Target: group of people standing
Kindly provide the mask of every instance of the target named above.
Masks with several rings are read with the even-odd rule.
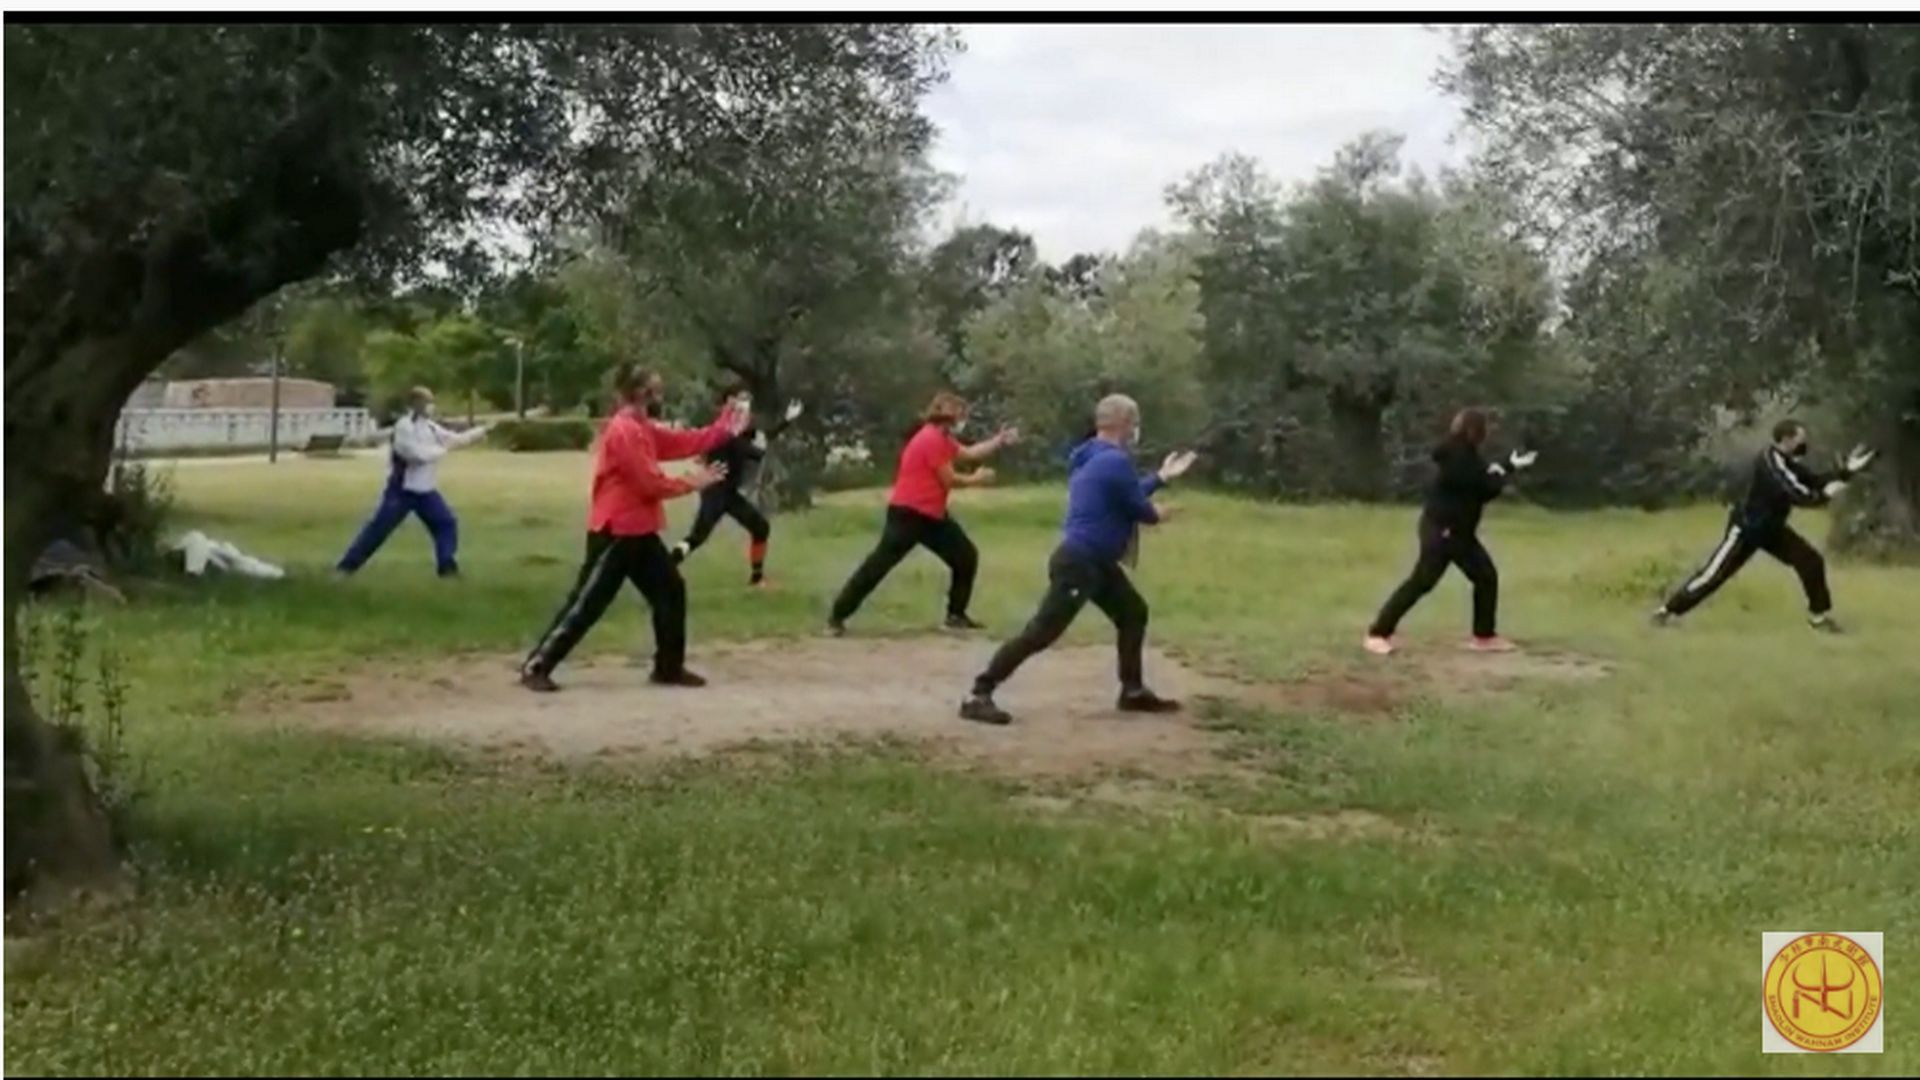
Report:
[[[551,675],[630,581],[651,608],[655,645],[651,682],[667,686],[702,687],[706,680],[686,667],[686,589],[679,565],[705,542],[722,517],[732,516],[747,531],[751,586],[763,587],[770,525],[740,487],[772,438],[803,413],[795,401],[767,433],[754,428],[748,394],[738,385],[721,390],[716,417],[705,427],[688,430],[660,423],[661,376],[627,363],[612,374],[618,408],[596,444],[584,556],[571,591],[520,666],[520,684],[539,693],[559,690]],[[1137,557],[1140,531],[1173,517],[1153,496],[1191,469],[1192,451],[1171,452],[1156,470],[1141,474],[1132,462],[1141,420],[1138,402],[1117,393],[1097,402],[1091,428],[1068,454],[1068,503],[1059,542],[1048,560],[1048,587],[1026,627],[996,650],[960,705],[961,718],[1000,726],[1013,720],[992,696],[1025,662],[1054,643],[1090,602],[1115,625],[1120,711],[1154,713],[1177,711],[1181,703],[1155,694],[1144,682],[1144,645],[1149,609],[1125,570]],[[918,547],[926,547],[951,570],[944,625],[953,630],[981,629],[968,612],[978,565],[978,550],[948,509],[954,489],[991,484],[995,471],[981,463],[1021,438],[1010,426],[970,446],[957,437],[970,413],[963,398],[946,391],[935,396],[901,453],[880,538],[837,595],[827,615],[827,630],[836,636],[892,569]],[[1471,649],[1510,652],[1515,646],[1497,633],[1498,570],[1477,534],[1484,507],[1538,456],[1518,449],[1489,464],[1482,455],[1493,425],[1486,410],[1463,409],[1431,456],[1436,468],[1417,523],[1418,557],[1413,570],[1384,603],[1362,641],[1369,653],[1391,655],[1398,623],[1453,565],[1473,584]],[[1874,452],[1858,446],[1827,475],[1808,468],[1806,426],[1790,420],[1777,425],[1713,554],[1652,616],[1656,625],[1669,626],[1730,579],[1756,552],[1765,551],[1796,569],[1806,593],[1812,627],[1836,633],[1821,555],[1786,523],[1793,507],[1823,505],[1873,460]],[[434,421],[432,393],[417,388],[392,432],[388,480],[377,509],[335,568],[343,576],[356,571],[408,515],[419,515],[433,539],[439,573],[456,576],[457,522],[436,487],[435,464],[448,450],[483,438],[485,427],[454,433]],[[662,539],[665,500],[699,492],[700,508],[687,537],[670,548]],[[678,478],[664,473],[660,463],[694,458],[701,461]]]

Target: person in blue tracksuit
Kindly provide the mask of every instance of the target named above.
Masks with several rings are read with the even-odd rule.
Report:
[[[437,463],[448,451],[483,439],[490,428],[484,425],[455,433],[434,421],[434,397],[430,390],[418,386],[409,393],[409,411],[394,424],[391,435],[388,476],[378,506],[336,565],[336,573],[344,578],[358,570],[409,515],[417,515],[432,537],[437,571],[441,577],[457,576],[457,518],[437,489]]]
[[[1122,567],[1136,546],[1138,527],[1167,521],[1172,508],[1157,508],[1150,499],[1158,489],[1186,472],[1196,457],[1190,452],[1172,452],[1155,474],[1137,475],[1129,448],[1137,442],[1140,425],[1139,405],[1124,395],[1111,395],[1097,404],[1094,433],[1071,451],[1068,508],[1060,542],[1049,561],[1049,587],[1035,615],[1019,635],[1000,646],[959,710],[961,718],[989,724],[1008,724],[1013,718],[993,701],[993,694],[1028,658],[1054,644],[1090,600],[1106,614],[1118,631],[1119,710],[1131,712],[1170,712],[1179,709],[1179,702],[1157,696],[1143,682],[1143,651],[1149,609]]]

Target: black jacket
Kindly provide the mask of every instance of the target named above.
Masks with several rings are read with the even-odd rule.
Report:
[[[725,464],[729,472],[720,486],[727,490],[739,490],[746,482],[752,469],[756,468],[765,455],[764,447],[756,443],[757,425],[750,425],[732,439],[704,456],[709,464]],[[779,435],[789,424],[783,418],[767,435],[768,440]]]
[[[1849,479],[1850,473],[1842,463],[1833,474],[1821,474],[1805,465],[1801,460],[1785,453],[1772,445],[1760,451],[1754,463],[1744,496],[1734,507],[1735,518],[1742,528],[1751,533],[1767,533],[1785,526],[1795,506],[1824,506],[1829,500],[1824,488],[1831,482]]]
[[[1488,465],[1481,457],[1477,448],[1467,440],[1450,437],[1434,449],[1432,457],[1438,468],[1437,475],[1426,493],[1422,518],[1452,534],[1470,536],[1477,530],[1485,504],[1498,496],[1505,487],[1505,468]]]

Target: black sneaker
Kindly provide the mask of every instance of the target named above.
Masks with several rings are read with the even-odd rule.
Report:
[[[1179,711],[1182,707],[1178,700],[1162,698],[1147,689],[1143,689],[1122,692],[1117,701],[1117,708],[1123,712],[1152,713],[1170,713]]]
[[[994,703],[990,695],[973,693],[960,705],[959,716],[964,719],[992,725],[1005,726],[1012,722],[1013,717]]]
[[[985,629],[984,625],[974,620],[964,613],[950,613],[946,617],[944,624],[945,628],[951,630],[968,631]]]
[[[672,562],[676,565],[681,564],[689,554],[690,550],[685,541],[674,545],[670,550],[670,555]]]
[[[838,638],[844,637],[847,632],[847,628],[843,622],[839,620],[830,618],[826,625],[826,631],[830,636]]]
[[[696,688],[707,686],[707,679],[688,670],[683,669],[674,673],[666,673],[656,670],[650,676],[649,681],[657,685]]]
[[[520,685],[529,690],[544,693],[557,692],[562,688],[546,673],[531,669],[522,669],[519,678]]]
[[[1809,618],[1809,626],[1816,631],[1837,635],[1844,634],[1845,630],[1838,622],[1829,615],[1822,615]]]

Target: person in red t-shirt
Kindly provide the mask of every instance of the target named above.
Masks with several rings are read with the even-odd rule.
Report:
[[[607,424],[596,449],[585,559],[570,595],[521,667],[520,681],[529,689],[546,692],[558,690],[550,675],[602,615],[625,583],[631,581],[651,607],[656,650],[651,680],[657,684],[692,687],[704,685],[705,680],[685,668],[685,583],[659,534],[665,523],[662,501],[713,486],[725,478],[725,466],[699,465],[684,478],[669,477],[660,470],[658,462],[697,457],[723,446],[746,426],[747,414],[729,405],[709,427],[691,432],[663,426],[648,416],[662,396],[662,379],[634,364],[622,364],[612,376],[620,406]]]
[[[846,583],[830,610],[828,629],[835,635],[843,634],[846,621],[893,568],[917,546],[924,546],[947,564],[952,572],[945,625],[951,629],[980,629],[967,613],[978,563],[977,550],[958,523],[948,513],[948,496],[953,488],[986,485],[994,479],[993,469],[982,467],[965,474],[955,470],[954,462],[976,463],[1018,440],[1017,429],[1004,428],[989,439],[970,446],[962,445],[952,433],[967,419],[968,406],[957,394],[938,393],[922,417],[922,425],[902,451],[880,541]]]

